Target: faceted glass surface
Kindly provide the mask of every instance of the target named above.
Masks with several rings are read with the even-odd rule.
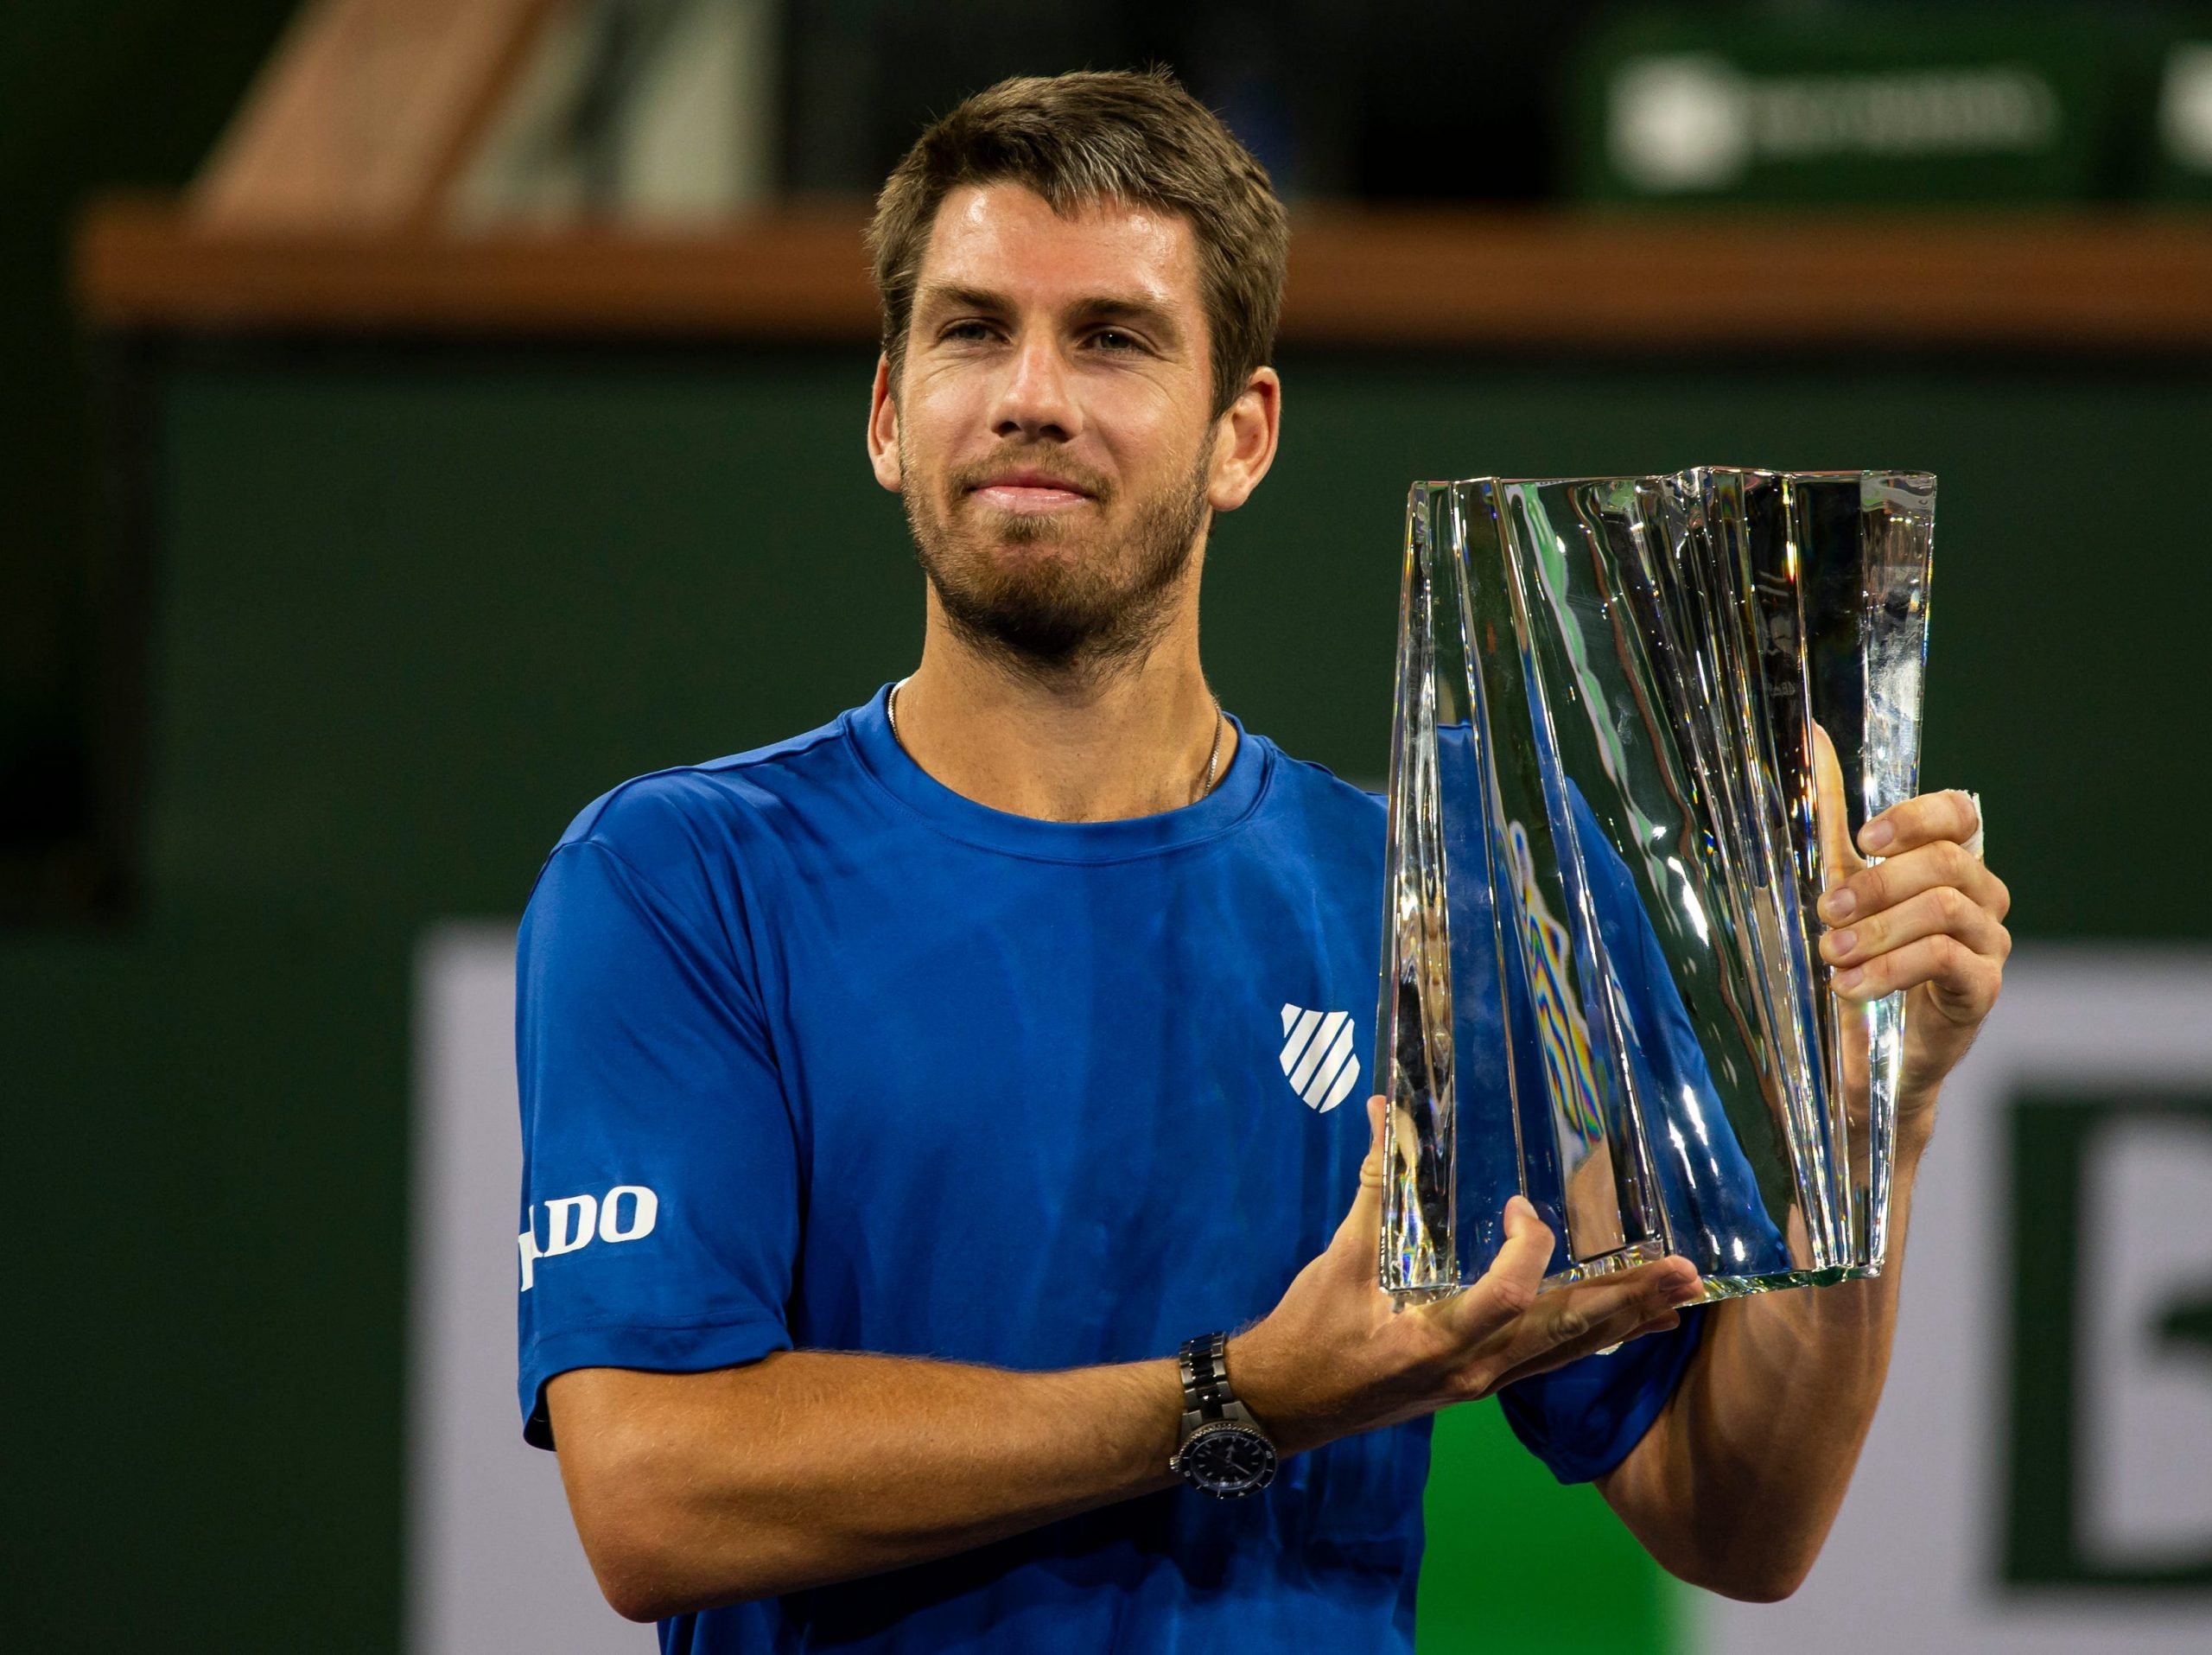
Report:
[[[1406,1298],[1440,1296],[1475,1279],[1497,1251],[1504,1200],[1523,1193],[1560,1238],[1551,1285],[1679,1252],[1696,1263],[1713,1297],[1878,1271],[1884,1255],[1903,999],[1854,1008],[1824,988],[1814,903],[1840,874],[1838,839],[1916,788],[1935,481],[1926,474],[1700,469],[1665,476],[1417,485],[1409,501],[1394,746],[1378,1070],[1389,1087],[1382,1282]]]

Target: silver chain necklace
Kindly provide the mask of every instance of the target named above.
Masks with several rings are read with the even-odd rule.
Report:
[[[1192,803],[1208,797],[1217,785],[1223,731],[1226,722],[1225,716],[1216,698],[1213,737],[1202,785]],[[909,679],[902,678],[893,685],[887,699],[887,716],[893,737],[904,751],[906,745],[899,732],[896,710],[898,695]]]

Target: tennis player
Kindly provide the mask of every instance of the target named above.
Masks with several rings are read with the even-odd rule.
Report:
[[[683,1652],[1410,1651],[1430,1415],[1495,1393],[1522,1441],[1563,1480],[1589,1480],[1667,1569],[1720,1593],[1773,1599],[1802,1580],[1834,1517],[1875,1407],[1890,1350],[1898,1277],[1679,1311],[1700,1284],[1681,1258],[1538,1297],[1554,1238],[1516,1198],[1495,1268],[1452,1301],[1397,1314],[1376,1285],[1379,1175],[1361,1063],[1372,1045],[1385,820],[1381,804],[1247,730],[1217,705],[1200,666],[1199,593],[1210,525],[1258,487],[1275,455],[1282,398],[1269,359],[1287,262],[1286,217],[1260,166],[1166,75],[1089,73],[1001,83],[930,127],[884,187],[870,237],[885,328],[866,431],[875,480],[902,498],[925,576],[926,639],[915,672],[828,725],[772,748],[629,781],[587,808],[544,865],[520,938],[520,1400],[530,1441],[556,1448],[577,1531],[609,1601]],[[1830,894],[1826,953],[1847,996],[1914,993],[1896,1197],[1898,1244],[1937,1089],[1993,1002],[2006,949],[2005,889],[1963,846],[1977,821],[1963,794],[1900,805],[1862,836],[1885,858]]]

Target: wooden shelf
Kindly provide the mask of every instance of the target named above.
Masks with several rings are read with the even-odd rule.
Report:
[[[2055,351],[2212,349],[2212,219],[2124,213],[2023,215],[1585,215],[1315,208],[1297,215],[1283,337],[1290,342],[1661,349],[1912,344]],[[84,315],[102,329],[866,341],[876,332],[856,203],[796,209],[700,234],[643,234],[601,230],[466,234],[422,226],[371,231],[245,226],[175,202],[124,198],[97,203],[79,227],[75,283]]]
[[[163,203],[127,200],[102,202],[84,220],[77,242],[76,285],[82,311],[96,327],[181,330],[621,335],[729,335],[749,338],[869,339],[877,328],[857,210],[795,213],[709,233],[652,236],[602,231],[463,234],[404,227],[382,234],[341,229],[232,230]]]

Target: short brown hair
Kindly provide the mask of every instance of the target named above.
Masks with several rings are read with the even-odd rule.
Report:
[[[919,268],[940,203],[955,188],[1010,181],[1029,188],[1061,213],[1109,199],[1182,215],[1193,227],[1210,334],[1216,416],[1226,411],[1272,353],[1286,274],[1288,232],[1284,209],[1263,168],[1214,115],[1163,69],[1009,79],[970,97],[927,128],[883,185],[867,239],[883,318],[883,343],[895,385],[903,359]]]

